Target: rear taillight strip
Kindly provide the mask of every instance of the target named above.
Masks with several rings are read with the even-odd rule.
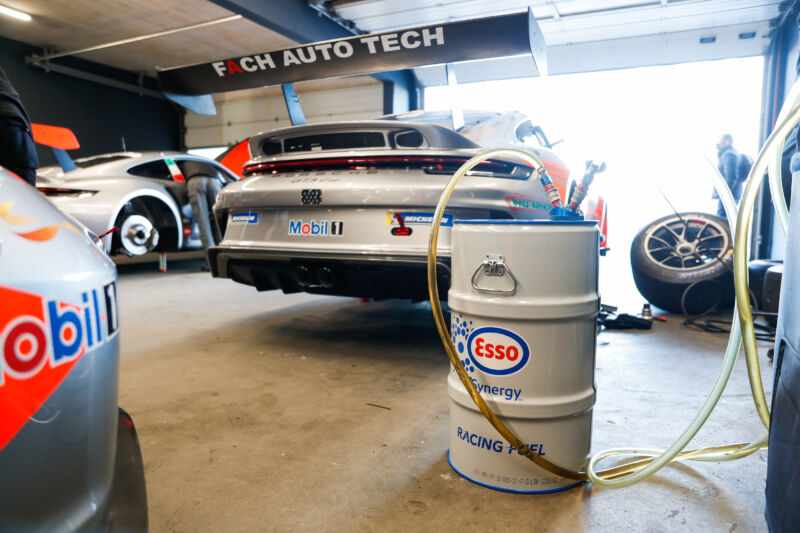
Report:
[[[352,158],[333,158],[293,161],[285,161],[265,163],[257,163],[244,166],[244,175],[249,176],[257,174],[271,173],[321,170],[359,170],[367,168],[422,168],[430,172],[443,171],[454,171],[468,159],[460,157],[401,157],[392,156],[388,157]],[[488,161],[478,165],[477,170],[511,175],[518,166],[521,172],[518,177],[525,178],[530,174],[530,169],[523,166],[508,162]]]

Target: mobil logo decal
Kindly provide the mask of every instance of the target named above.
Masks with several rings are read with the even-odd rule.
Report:
[[[485,373],[497,375],[508,375],[519,371],[527,364],[530,354],[529,348],[525,340],[512,331],[496,327],[484,327],[475,330],[469,337],[467,341],[469,358],[475,366]]]
[[[289,222],[289,235],[300,236],[306,237],[311,236],[323,237],[330,236],[342,236],[343,232],[343,221],[329,220],[325,220],[305,222],[299,219],[291,219]]]
[[[0,285],[0,388],[0,412],[2,416],[0,427],[0,451],[9,442],[45,402],[66,377],[75,364],[86,354],[101,346],[117,334],[118,327],[116,289],[114,282],[102,287],[81,292],[78,303],[63,302]]]

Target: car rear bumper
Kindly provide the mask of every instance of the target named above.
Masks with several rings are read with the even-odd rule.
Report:
[[[310,252],[217,246],[209,249],[208,254],[209,263],[214,277],[229,278],[240,283],[255,286],[259,291],[279,289],[286,293],[302,292],[377,299],[401,298],[419,301],[428,299],[427,280],[427,258],[423,255],[375,254],[357,254]],[[441,299],[445,299],[450,282],[450,257],[438,257],[437,262],[437,280]]]

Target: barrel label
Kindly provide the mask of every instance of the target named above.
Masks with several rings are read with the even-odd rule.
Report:
[[[459,425],[456,432],[456,438],[475,448],[483,449],[497,453],[503,453],[510,455],[516,451],[518,456],[524,454],[502,438],[491,438],[470,430],[463,428]],[[544,446],[542,442],[527,444],[528,448],[534,453],[540,456],[545,456]]]
[[[497,327],[483,327],[474,330],[467,339],[467,348],[470,361],[478,368],[485,373],[496,375],[508,375],[513,374],[523,369],[529,360],[530,352],[528,345],[519,335],[509,330]]]

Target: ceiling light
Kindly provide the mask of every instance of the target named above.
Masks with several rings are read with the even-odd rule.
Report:
[[[30,15],[21,11],[16,10],[2,5],[0,5],[0,13],[23,21],[31,21],[32,19]]]

